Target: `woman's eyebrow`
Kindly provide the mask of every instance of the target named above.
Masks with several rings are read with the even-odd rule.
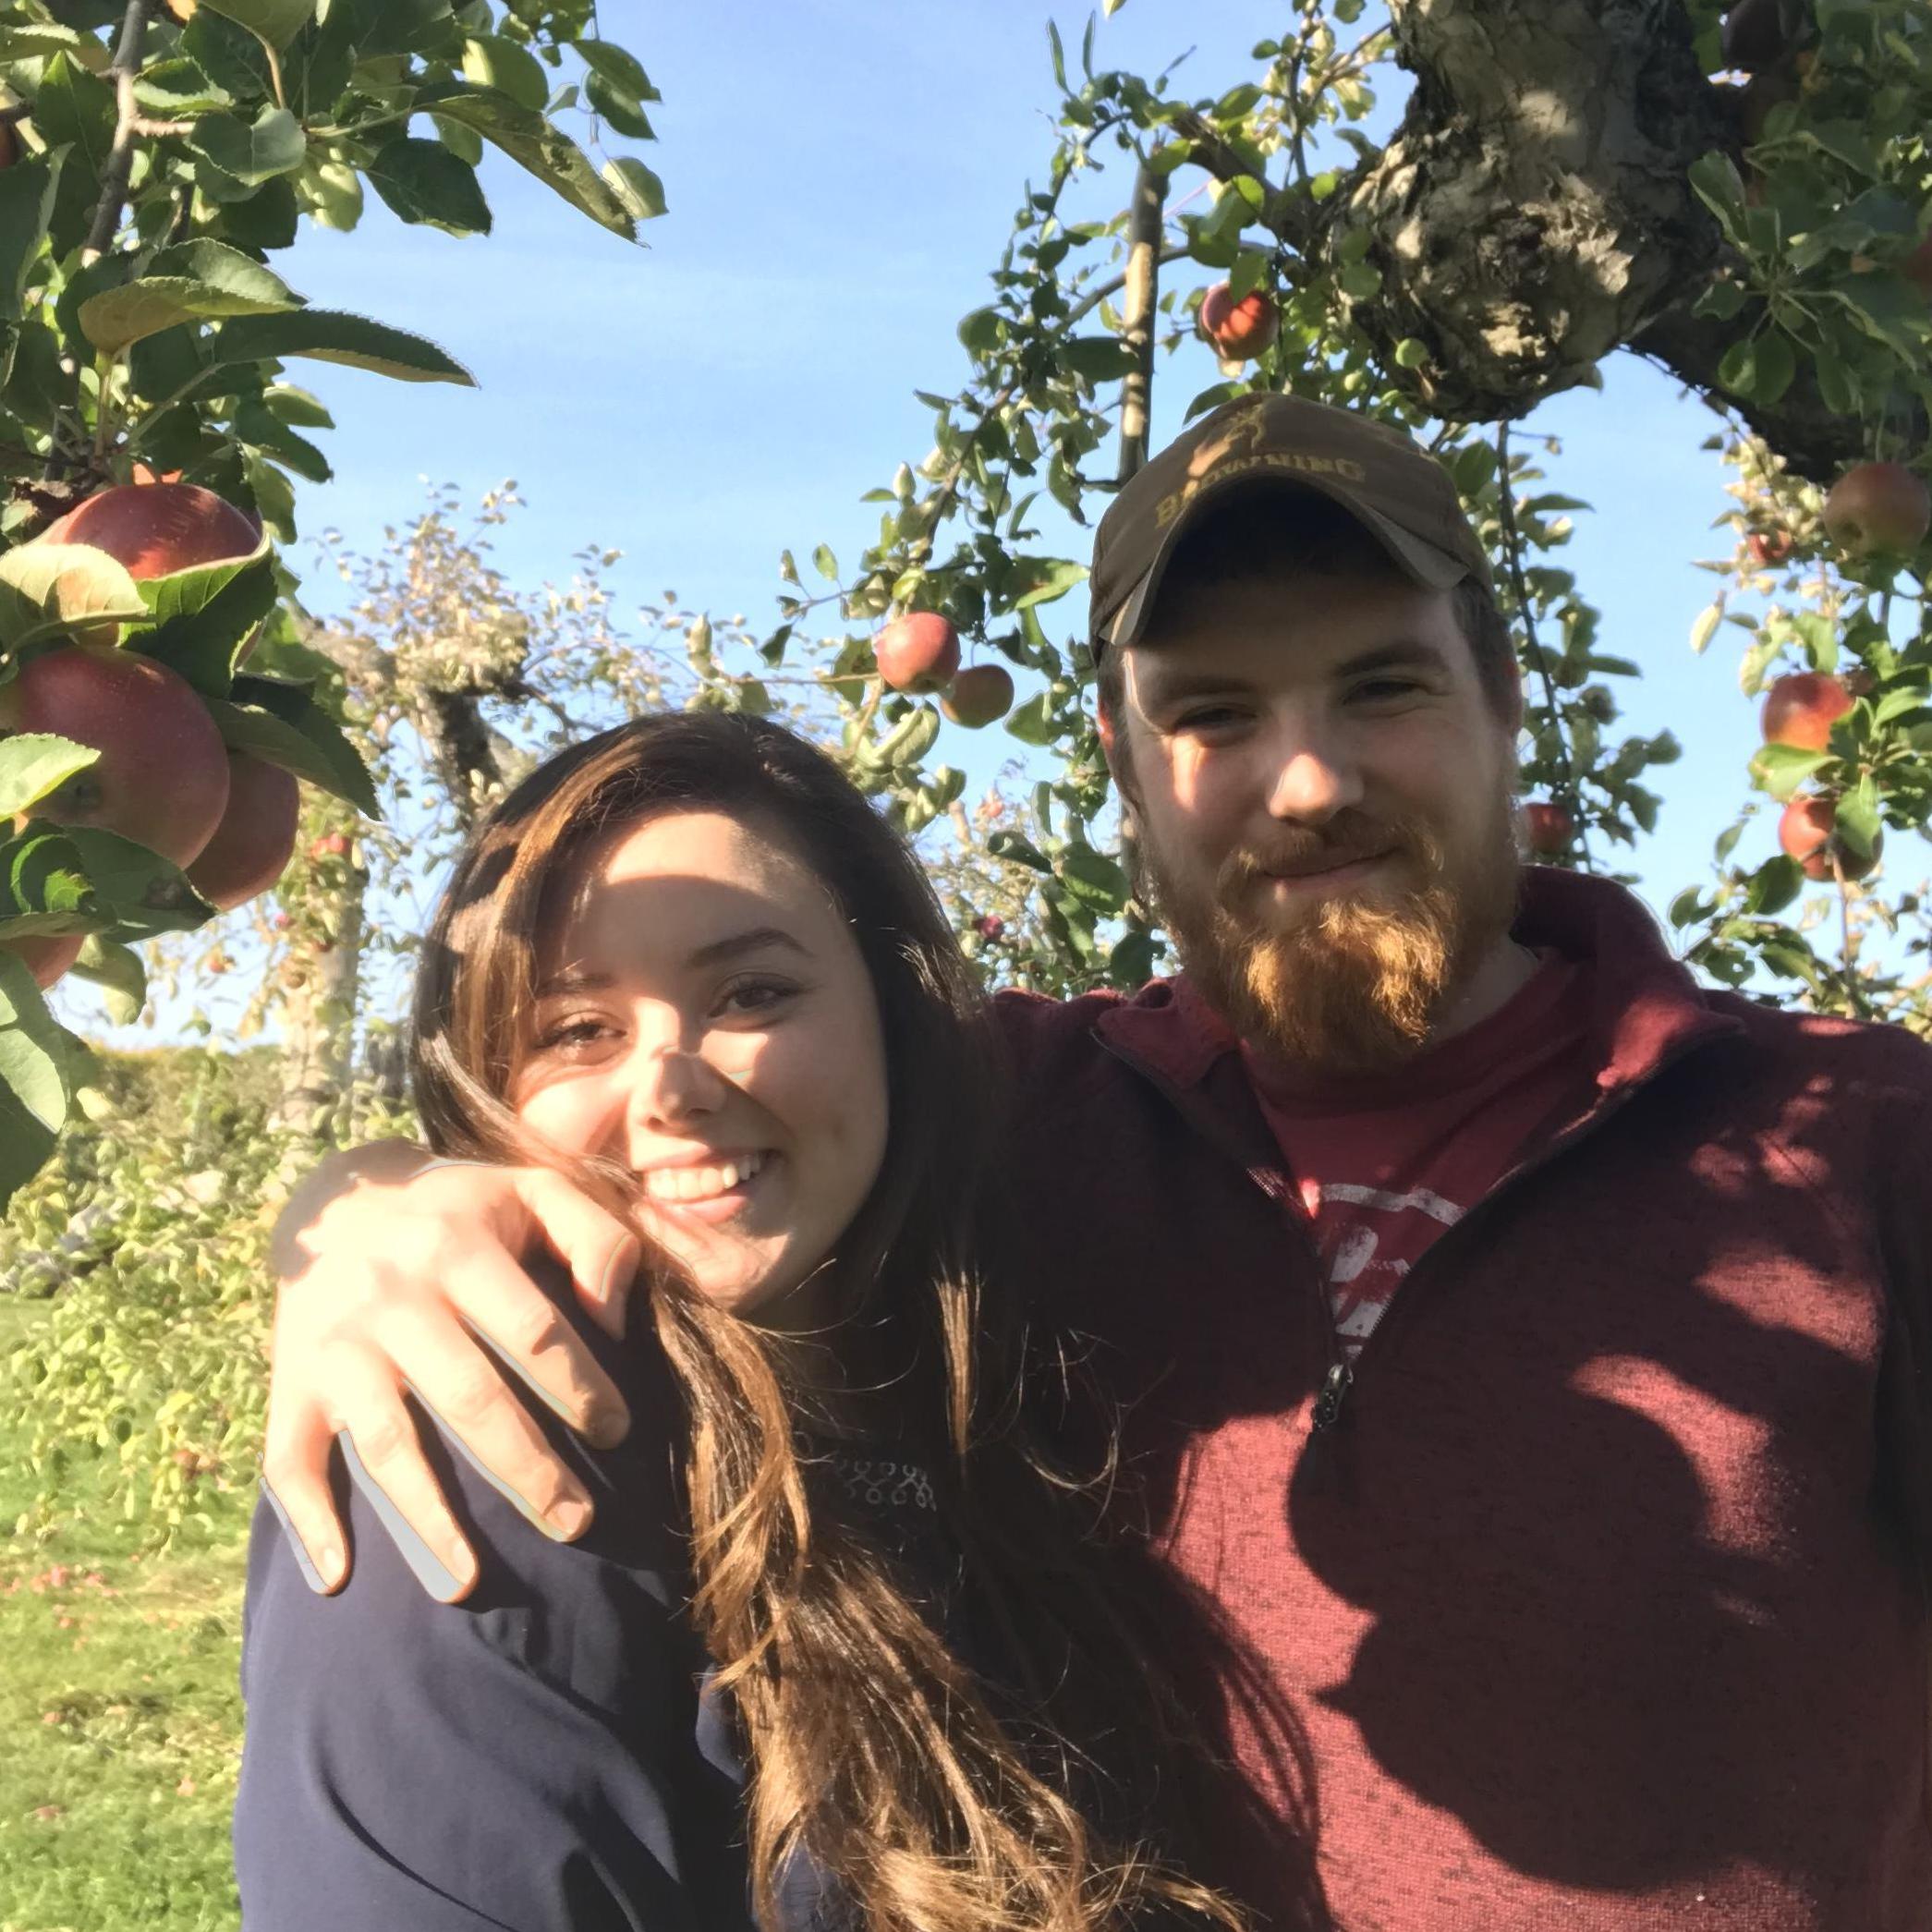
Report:
[[[785,930],[772,926],[762,926],[715,941],[699,948],[690,954],[688,964],[694,967],[706,967],[726,963],[748,954],[773,947],[784,948],[808,957],[811,956],[809,949]]]

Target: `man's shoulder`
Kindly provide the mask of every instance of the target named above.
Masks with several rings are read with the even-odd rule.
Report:
[[[1932,1044],[1902,1027],[1887,1023],[1853,1020],[1768,1004],[1737,993],[1715,991],[1704,995],[1711,1010],[1736,1022],[1755,1051],[1803,1080],[1825,1080],[1855,1092],[1892,1094],[1905,1100],[1932,1105]]]

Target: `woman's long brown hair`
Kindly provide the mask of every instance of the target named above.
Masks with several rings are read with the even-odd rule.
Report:
[[[617,1213],[628,1215],[635,1179],[617,1168],[535,1148],[504,1098],[531,1036],[541,940],[571,863],[613,832],[665,811],[719,809],[766,830],[808,864],[849,922],[872,981],[886,1042],[891,1135],[881,1171],[830,1269],[840,1311],[830,1336],[846,1372],[834,1424],[886,1435],[928,1469],[960,1570],[956,1604],[999,1659],[984,1680],[948,1647],[935,1606],[799,1432],[831,1416],[797,1343],[712,1306],[665,1267],[650,1282],[654,1327],[686,1403],[694,1618],[741,1715],[751,1768],[747,1822],[754,1905],[762,1925],[775,1926],[780,1879],[801,1853],[832,1877],[868,1932],[1086,1932],[1144,1924],[1243,1926],[1237,1907],[1186,1873],[1197,1841],[1248,1801],[1207,1746],[1140,1614],[1158,1588],[1152,1566],[1102,1537],[1091,1488],[1060,1479],[1030,1448],[1021,1418],[1017,1324],[997,1284],[974,1274],[974,1192],[991,1154],[999,1104],[984,1002],[916,859],[828,759],[781,725],[735,715],[699,711],[640,718],[552,759],[493,809],[459,858],[429,937],[416,991],[412,1076],[429,1145],[450,1155],[562,1164]]]

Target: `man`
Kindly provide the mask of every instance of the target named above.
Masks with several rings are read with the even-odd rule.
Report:
[[[1519,687],[1481,550],[1440,466],[1401,436],[1344,412],[1267,395],[1209,415],[1124,488],[1098,531],[1092,589],[1101,735],[1185,974],[1128,999],[1001,1002],[1021,1082],[1009,1178],[1043,1320],[1079,1333],[1124,1423],[1124,1458],[1162,1551],[1213,1598],[1306,1725],[1318,1782],[1321,1867],[1338,1923],[1355,1929],[1746,1926],[1753,1932],[1926,1932],[1932,1926],[1927,1646],[1932,1051],[1899,1033],[1780,1014],[1697,988],[1621,888],[1517,864],[1510,829]],[[460,1539],[415,1451],[400,1377],[565,1536],[584,1513],[464,1323],[484,1331],[571,1416],[621,1430],[623,1417],[513,1257],[545,1235],[609,1318],[636,1243],[549,1176],[445,1168],[405,1180],[420,1153],[393,1149],[318,1179],[289,1214],[267,1475],[333,1581],[344,1566],[322,1475],[337,1427],[464,1583]]]

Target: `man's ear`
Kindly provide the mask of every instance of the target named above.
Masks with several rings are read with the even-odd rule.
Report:
[[[1132,806],[1136,801],[1130,763],[1125,742],[1126,727],[1104,687],[1097,695],[1096,712],[1097,733],[1115,789],[1125,805]]]

